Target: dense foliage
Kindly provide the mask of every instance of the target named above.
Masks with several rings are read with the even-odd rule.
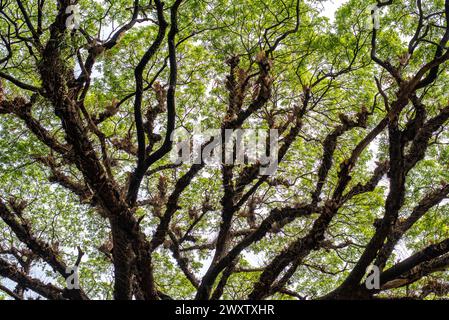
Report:
[[[308,0],[95,0],[0,0],[0,298],[93,299],[280,299],[441,298],[449,295],[449,225],[448,120],[449,0],[411,1],[350,0],[341,5],[332,21],[321,14],[328,1]],[[170,156],[174,147],[170,137],[175,130],[240,129],[275,129],[279,132],[278,167],[274,175],[260,175],[261,163],[209,165],[205,162],[175,164]],[[380,288],[366,288],[367,268],[374,264],[380,269]],[[72,266],[79,267],[79,289],[66,288]],[[77,26],[66,23],[76,17]]]

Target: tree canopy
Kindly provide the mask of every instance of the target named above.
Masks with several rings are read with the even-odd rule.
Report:
[[[0,0],[0,299],[203,299],[310,299],[447,298],[449,294],[449,177],[448,168],[449,70],[449,0],[410,1],[348,0],[339,7],[333,20],[321,14],[328,1],[308,0],[56,0]],[[278,132],[277,147],[264,150],[277,156],[277,172],[263,176],[261,161],[212,165],[205,161],[175,163],[172,156],[179,148],[172,136],[181,129],[186,132],[247,129]],[[366,286],[372,266],[378,270],[378,287]],[[79,286],[69,287],[75,271],[79,278]],[[213,143],[208,139],[201,145],[202,151]]]

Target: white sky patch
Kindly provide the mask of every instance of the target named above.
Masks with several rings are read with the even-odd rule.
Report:
[[[347,0],[330,0],[326,1],[322,1],[323,10],[321,14],[326,17],[329,18],[331,23],[335,20],[334,19],[335,13],[340,6],[349,1]]]

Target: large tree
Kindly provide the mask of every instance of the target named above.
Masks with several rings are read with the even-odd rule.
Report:
[[[415,1],[346,1],[331,21],[322,15],[324,1],[275,0],[97,0],[0,0],[0,297],[19,299],[172,299],[306,299],[429,298],[449,296],[449,225],[448,120],[449,0]],[[265,151],[277,154],[279,165],[275,174],[261,175],[261,162],[209,164],[205,161],[173,163],[173,133],[181,128],[190,132],[199,129],[247,129],[278,130],[278,148]],[[367,268],[373,265],[379,269],[379,287],[366,286]],[[79,268],[79,288],[70,289],[73,267]],[[205,140],[201,148],[208,148],[213,140]]]

